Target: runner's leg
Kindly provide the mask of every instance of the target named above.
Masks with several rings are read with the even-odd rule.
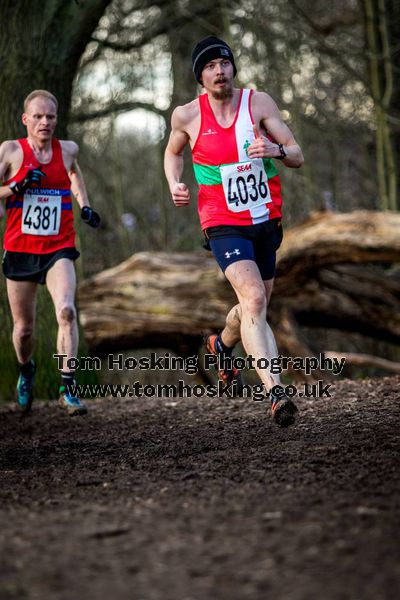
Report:
[[[29,362],[32,356],[33,350],[33,336],[35,321],[36,300],[37,292],[37,283],[29,281],[15,281],[10,279],[6,279],[7,287],[7,291],[13,322],[13,328],[12,339],[18,362],[21,364],[25,364]]]
[[[272,289],[273,280],[269,280],[267,286],[262,279],[258,267],[254,261],[242,260],[229,265],[224,273],[235,291],[239,301],[241,312],[240,326],[241,338],[245,351],[257,360],[262,358],[270,360],[277,352],[273,334],[266,321],[267,301]],[[267,370],[255,368],[267,391],[278,382],[276,376],[272,377]]]
[[[241,313],[241,308],[239,303],[230,310],[226,318],[226,322],[224,328],[220,334],[220,337],[226,346],[232,348],[240,341],[241,333],[240,335]]]
[[[57,345],[57,350],[58,354],[65,354],[68,359],[72,357],[77,357],[78,343],[78,331],[75,304],[76,278],[74,264],[72,260],[65,258],[61,258],[54,263],[47,273],[46,282],[47,287],[52,298],[55,309],[58,326]],[[67,372],[71,371],[64,359],[62,371]]]
[[[278,350],[274,334],[269,324],[267,318],[265,322],[266,328],[266,340],[268,352],[267,356],[268,360],[279,356]],[[267,306],[268,308],[274,284],[274,279],[270,279],[268,280],[264,280],[264,284]],[[272,376],[276,384],[280,384],[280,374],[275,374]],[[268,309],[267,311],[267,317],[268,315]]]
[[[75,385],[75,371],[68,366],[66,361],[70,358],[77,357],[78,343],[78,332],[75,302],[76,277],[73,261],[66,258],[61,258],[48,270],[46,282],[54,304],[58,324],[57,349],[58,353],[66,355],[61,372],[61,379],[59,404],[70,416],[83,415],[87,414],[87,408],[76,395],[76,391],[71,391],[71,385]]]
[[[220,334],[220,337],[225,345],[233,348],[237,342],[239,342],[241,338],[241,329],[242,309],[240,304],[236,304],[227,315],[225,327]],[[266,346],[269,350],[266,356],[270,361],[270,358],[279,356],[273,331],[266,320]],[[271,295],[274,281],[274,279],[264,281],[265,292],[267,304],[268,306]],[[280,378],[278,374],[274,375],[275,383],[280,383]]]
[[[16,393],[17,402],[20,408],[26,413],[30,411],[33,399],[33,390],[35,371],[35,365],[32,359],[33,345],[33,335],[35,319],[37,284],[29,281],[15,281],[7,278],[7,292],[14,324],[12,338],[14,347],[19,365],[19,376],[17,384]]]

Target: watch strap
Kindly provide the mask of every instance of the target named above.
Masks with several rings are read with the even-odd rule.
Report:
[[[279,160],[282,160],[287,157],[287,153],[284,148],[283,144],[279,143],[277,144],[280,152],[280,156],[274,157]]]

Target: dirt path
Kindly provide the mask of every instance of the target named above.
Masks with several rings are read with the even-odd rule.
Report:
[[[67,418],[56,406],[37,403],[31,416],[23,420],[11,407],[0,408],[0,599],[81,600],[157,600],[272,599],[285,600],[342,599],[377,600],[394,598],[400,585],[400,484],[400,377],[371,381],[338,383],[331,400],[300,400],[301,418],[296,427],[281,431],[274,426],[264,404],[248,400],[179,400],[95,401],[87,418]]]

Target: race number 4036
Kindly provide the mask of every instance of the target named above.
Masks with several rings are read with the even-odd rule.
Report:
[[[53,235],[58,234],[60,228],[61,214],[61,196],[39,195],[35,195],[25,194],[24,197],[22,213],[22,225],[21,227],[22,233],[34,235]]]
[[[268,179],[263,164],[262,159],[254,159],[249,161],[220,166],[220,169],[224,193],[228,209],[234,212],[239,212],[252,209],[272,201],[268,184]]]

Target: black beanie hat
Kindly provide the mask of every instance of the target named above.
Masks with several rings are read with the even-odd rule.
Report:
[[[217,58],[225,58],[229,59],[233,66],[234,76],[236,75],[237,71],[234,60],[233,54],[228,44],[221,39],[213,36],[208,36],[200,41],[195,47],[192,53],[192,65],[196,80],[201,84],[201,74],[206,64],[211,61]]]

